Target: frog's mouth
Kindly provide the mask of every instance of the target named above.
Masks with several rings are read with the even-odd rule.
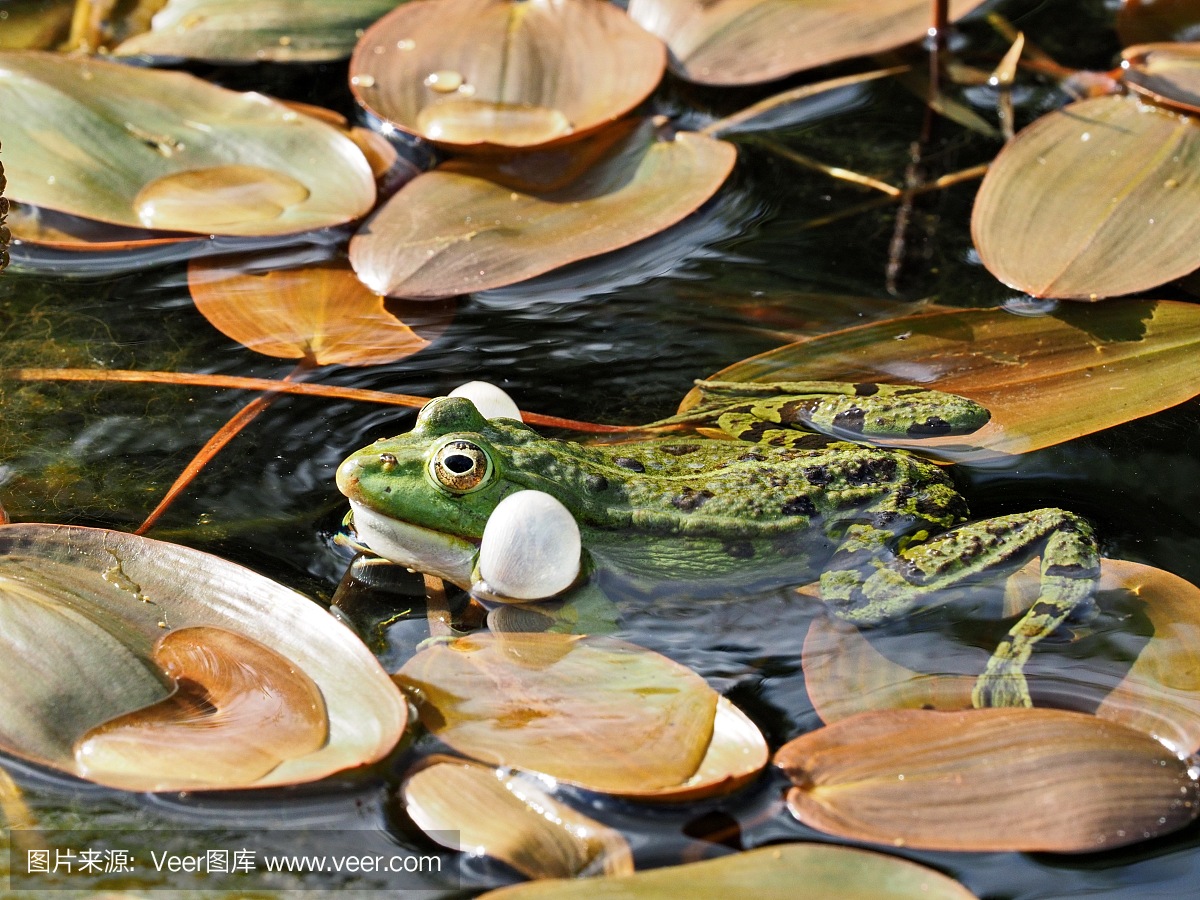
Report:
[[[422,573],[436,575],[465,589],[470,589],[472,572],[478,549],[476,545],[467,540],[392,518],[372,510],[359,502],[351,500],[353,527],[360,540],[379,556]]]

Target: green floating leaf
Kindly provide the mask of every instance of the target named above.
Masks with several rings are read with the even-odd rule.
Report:
[[[722,719],[741,714],[719,713],[718,695],[695,673],[655,653],[615,639],[543,633],[479,634],[432,646],[415,655],[393,678],[417,705],[423,723],[451,748],[484,762],[537,772],[593,790],[648,799],[684,799],[731,790],[754,776],[766,762],[765,742],[753,725],[728,728]],[[713,745],[724,766],[707,760]],[[714,737],[715,721],[722,730]]]
[[[471,761],[445,756],[433,756],[422,760],[417,769],[407,775],[400,789],[409,818],[435,839],[452,833],[458,839],[451,849],[491,856],[505,862],[529,878],[569,878],[593,875],[619,876],[633,872],[633,860],[629,845],[619,832],[583,815],[549,796],[531,776],[494,769]]]
[[[1000,152],[984,179],[976,199],[971,226],[975,246],[985,267],[1003,283],[1035,296],[1093,300],[1145,290],[1183,276],[1200,267],[1200,121],[1191,116],[1147,104],[1132,96],[1106,96],[1074,103],[1043,117],[1023,131]]]
[[[980,432],[964,437],[886,443],[911,447],[947,460],[976,462],[1004,455],[1030,452],[1166,409],[1200,394],[1200,369],[1194,363],[1200,344],[1200,306],[1174,301],[1122,300],[1087,309],[1085,318],[1068,309],[1043,317],[1021,317],[1002,310],[942,310],[870,324],[803,340],[734,364],[713,376],[714,380],[755,382],[826,380],[917,384],[969,397],[991,410],[992,420]],[[681,412],[698,399],[693,390],[681,405]]]
[[[666,52],[661,43],[636,25],[615,5],[587,0],[415,0],[400,7],[367,30],[350,60],[350,86],[359,102],[383,121],[452,149],[483,150],[542,147],[576,139],[620,118],[642,102],[657,86],[666,68]]]
[[[928,0],[629,0],[629,15],[650,32],[659,36],[672,51],[674,71],[688,80],[708,84],[741,84],[771,81],[793,73],[849,58],[877,53],[924,38],[933,18]],[[950,0],[950,17],[956,20],[981,4],[982,0]]]
[[[1126,48],[1122,54],[1123,79],[1125,83],[1156,101],[1177,107],[1185,112],[1200,113],[1200,42],[1188,43],[1147,44]]]
[[[404,729],[407,713],[403,700],[371,654],[356,637],[310,600],[242,567],[195,550],[120,532],[78,527],[27,524],[0,526],[0,675],[8,698],[0,711],[0,747],[8,753],[115,787],[138,791],[248,788],[306,782],[381,759],[392,749]]]
[[[0,52],[0,108],[4,108],[7,174],[11,199],[125,227],[242,236],[287,234],[341,224],[365,214],[375,200],[374,180],[362,152],[336,129],[257,94],[228,91],[181,72],[161,72],[102,61],[35,52]]]
[[[152,18],[151,30],[123,41],[113,52],[117,56],[143,55],[221,61],[319,62],[348,57],[362,30],[397,5],[398,0],[254,0],[172,0]]]
[[[663,230],[692,213],[717,191],[731,170],[737,153],[731,144],[682,131],[671,140],[657,140],[653,123],[646,121],[622,138],[599,162],[563,184],[542,188],[530,182],[539,160],[524,159],[515,178],[500,165],[460,159],[415,177],[385,204],[350,242],[350,259],[357,274],[373,290],[386,295],[415,298],[440,297],[489,289],[521,281],[570,263],[623,247]],[[612,138],[603,134],[597,138],[602,144]]]
[[[488,900],[533,900],[537,898],[587,898],[591,900],[646,900],[686,896],[692,900],[726,900],[730,897],[753,897],[757,900],[916,900],[971,900],[975,895],[950,878],[934,870],[909,861],[868,851],[831,845],[794,843],[775,845],[695,863],[654,869],[622,877],[543,881],[503,888],[483,895]]]
[[[983,852],[1092,852],[1114,848],[1174,831],[1192,822],[1200,811],[1200,791],[1186,764],[1156,740],[1132,729],[1084,714],[1054,710],[1009,708],[947,712],[905,709],[863,713],[797,738],[778,750],[775,761],[797,786],[788,793],[789,808],[806,825],[844,838],[925,849]]]

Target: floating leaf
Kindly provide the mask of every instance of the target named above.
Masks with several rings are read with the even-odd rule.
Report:
[[[172,0],[152,18],[151,30],[125,40],[112,52],[117,56],[142,55],[220,61],[322,62],[348,57],[361,31],[396,5],[397,0],[252,0]]]
[[[845,838],[926,849],[985,852],[1017,851],[1088,852],[1109,849],[1174,831],[1192,821],[1200,810],[1197,782],[1189,775],[1187,764],[1154,739],[1132,729],[1084,714],[1057,710],[1009,708],[960,711],[897,710],[863,713],[797,738],[776,752],[776,762],[797,786],[788,793],[789,808],[806,825]]]
[[[196,235],[125,227],[14,202],[11,206],[9,223],[13,238],[18,241],[58,250],[99,252],[130,251],[185,243],[194,245],[206,239]]]
[[[931,24],[931,6],[926,0],[629,0],[629,16],[664,41],[673,53],[672,65],[677,74],[692,81],[709,84],[744,84],[778,79],[795,72],[854,57],[873,54],[924,38]],[[981,4],[982,0],[950,0],[950,18],[957,19]]]
[[[1200,751],[1200,589],[1179,577],[1148,566],[1120,560],[1103,559],[1097,599],[1102,608],[1108,603],[1107,592],[1128,591],[1143,605],[1153,631],[1131,666],[1106,660],[1071,659],[1069,669],[1045,656],[1034,662],[1028,674],[1035,704],[1044,696],[1075,708],[1094,710],[1095,715],[1154,736],[1183,753]],[[969,709],[975,675],[918,673],[887,658],[853,626],[827,616],[814,620],[804,643],[803,660],[806,690],[820,718],[828,724],[864,711],[894,708]],[[1009,580],[1009,602],[1013,612],[1027,607],[1036,599],[1039,581],[1037,563],[1033,560]],[[944,671],[950,660],[939,654],[938,667]]]
[[[414,298],[446,296],[489,289],[524,280],[558,267],[628,245],[663,230],[692,213],[718,189],[731,170],[737,153],[731,144],[683,132],[669,140],[656,140],[653,124],[646,121],[602,161],[565,186],[542,191],[510,187],[497,171],[481,163],[460,159],[414,178],[386,203],[350,242],[350,258],[358,275],[373,291]]]
[[[364,34],[350,62],[351,87],[360,103],[385,122],[448,147],[481,149],[542,146],[582,136],[628,113],[653,91],[665,71],[666,55],[662,44],[630,21],[618,7],[592,0],[413,0],[381,19]]]
[[[118,532],[78,527],[27,524],[0,526],[0,673],[8,698],[0,712],[0,748],[17,756],[117,787],[139,790],[188,790],[255,787],[306,782],[380,759],[392,749],[404,728],[407,710],[399,694],[362,642],[310,600],[238,565],[191,549]],[[261,678],[283,691],[288,666],[315,685],[324,704],[328,740],[315,750],[284,760],[264,774],[245,774],[262,767],[260,753],[239,772],[215,764],[206,773],[190,770],[196,751],[192,737],[179,747],[180,765],[162,748],[156,776],[148,771],[144,750],[136,749],[123,770],[111,759],[104,769],[87,775],[75,760],[74,744],[96,726],[162,702],[174,691],[169,668],[181,659],[180,650],[252,667],[233,680]],[[265,732],[285,725],[284,744],[296,741],[295,724],[255,717],[255,727]],[[245,723],[218,715],[208,721],[231,727],[230,741],[247,741]],[[154,661],[156,641],[167,636],[166,671]],[[185,683],[181,699],[191,696],[204,715],[205,702]],[[198,662],[191,662],[184,681],[194,676]],[[214,638],[214,629],[237,636]],[[237,704],[259,702],[243,696]]]
[[[128,789],[157,790],[164,783],[176,786],[190,783],[210,789],[216,782],[233,786],[249,784],[267,775],[284,760],[299,758],[321,749],[328,737],[326,709],[318,686],[287,659],[260,643],[230,631],[211,627],[189,627],[172,630],[156,643],[153,660],[175,684],[175,693],[154,704],[116,717],[88,730],[75,742],[77,773],[91,780],[120,785]]]
[[[283,358],[309,359],[319,364],[370,365],[391,362],[418,352],[446,328],[454,312],[449,302],[410,304],[387,302],[364,286],[347,266],[332,261],[288,268],[280,266],[279,259],[267,257],[265,261],[193,260],[189,266],[189,289],[199,311],[221,332],[255,352]]]
[[[74,0],[42,0],[42,2],[9,2],[4,5],[3,27],[0,27],[0,50],[52,49],[67,36],[71,25]]]
[[[532,777],[492,768],[471,761],[444,756],[427,757],[404,781],[400,789],[409,818],[434,838],[450,832],[459,839],[452,849],[491,856],[503,861],[530,879],[629,874],[634,870],[630,847],[620,833],[579,813],[549,796]]]
[[[710,741],[719,745],[726,739],[712,740],[719,696],[695,673],[655,653],[615,639],[543,633],[477,634],[427,648],[411,659],[394,677],[417,706],[425,725],[443,741],[460,752],[489,763],[539,772],[588,789],[651,799],[669,799],[673,790],[692,798],[704,791],[693,779],[702,766],[711,773],[708,793],[725,791],[746,780],[746,759],[757,755],[752,748],[730,769],[718,771],[704,764]],[[722,750],[726,760],[739,755]],[[764,743],[755,728],[756,744]]]
[[[1184,302],[1123,300],[1088,308],[1086,317],[1066,308],[1045,317],[1022,317],[1000,310],[942,310],[851,328],[797,342],[734,364],[712,377],[723,381],[873,381],[917,384],[967,396],[991,410],[992,420],[982,430],[966,437],[897,442],[946,459],[975,462],[1003,455],[1029,452],[1169,408],[1200,393],[1200,371],[1194,363],[1200,344],[1200,307]],[[695,390],[681,404],[681,412],[698,399]]]
[[[1196,0],[1124,0],[1117,14],[1116,23],[1118,34],[1124,46],[1161,41],[1191,41],[1200,39],[1200,2]]]
[[[1177,107],[1186,112],[1200,113],[1200,42],[1185,44],[1148,44],[1126,48],[1123,53],[1124,82],[1154,100]]]
[[[11,199],[128,227],[243,236],[286,234],[341,224],[363,215],[374,202],[374,183],[363,153],[337,130],[257,94],[238,94],[182,73],[139,69],[114,63],[51,54],[0,52],[0,105],[5,111],[6,160]]]
[[[1001,150],[982,182],[972,215],[972,235],[983,264],[1002,282],[1034,296],[1089,299],[1132,293],[1166,283],[1200,268],[1200,125],[1195,118],[1124,96],[1106,96],[1074,103],[1038,119]]]
[[[659,868],[617,878],[533,882],[499,889],[483,895],[488,900],[533,900],[537,898],[588,898],[592,900],[644,900],[685,896],[694,900],[724,900],[729,897],[753,897],[757,900],[879,900],[969,900],[975,896],[948,876],[910,861],[863,850],[830,845],[797,843],[770,846],[685,865]]]

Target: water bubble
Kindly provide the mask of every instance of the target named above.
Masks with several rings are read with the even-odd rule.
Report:
[[[440,70],[429,74],[424,80],[424,84],[432,90],[439,93],[449,93],[457,91],[464,82],[463,76],[459,72],[451,70]]]

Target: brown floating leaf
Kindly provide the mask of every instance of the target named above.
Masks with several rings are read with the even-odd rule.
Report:
[[[583,815],[549,796],[531,776],[501,771],[471,761],[445,756],[426,757],[405,779],[400,789],[407,813],[417,825],[437,840],[439,834],[454,833],[459,841],[450,848],[490,856],[503,861],[530,879],[628,875],[633,871],[632,853],[621,833]]]
[[[1147,290],[1200,268],[1200,122],[1196,118],[1144,103],[1133,96],[1106,96],[1074,103],[1038,119],[1005,147],[994,161],[980,188],[972,215],[972,235],[983,264],[1002,282],[1037,297],[1093,299]]]
[[[1116,23],[1118,33],[1123,46],[1160,41],[1190,41],[1200,38],[1200,2],[1196,0],[1124,0],[1117,14]]]
[[[927,849],[985,852],[1016,851],[1087,852],[1109,849],[1174,831],[1192,821],[1200,810],[1200,793],[1187,765],[1156,740],[1137,731],[1084,714],[1045,709],[982,709],[957,712],[898,710],[863,713],[795,739],[779,750],[775,760],[797,786],[787,795],[791,811],[808,826],[846,838]]]
[[[758,900],[972,900],[975,895],[943,874],[910,861],[863,850],[832,845],[795,843],[769,846],[695,863],[653,869],[618,878],[539,881],[504,888],[482,895],[489,900],[518,900],[587,898],[591,900],[658,900],[684,896],[692,900],[726,900],[731,897],[752,897]]]
[[[1047,696],[1051,705],[1065,701],[1077,709],[1094,709],[1095,715],[1154,736],[1183,754],[1200,751],[1200,589],[1175,575],[1130,561],[1103,559],[1098,601],[1104,607],[1108,592],[1129,591],[1143,604],[1153,632],[1131,665],[1111,660],[1070,660],[1069,668],[1049,656],[1037,660],[1028,674],[1035,703]],[[806,690],[819,716],[827,725],[863,711],[896,708],[925,708],[951,710],[970,708],[975,675],[918,673],[886,658],[853,626],[829,617],[814,620],[804,643],[803,660]],[[1024,609],[1036,599],[1039,580],[1036,560],[1015,574],[1008,583],[1011,612]],[[949,660],[939,654],[939,668],[945,669]]]
[[[175,692],[160,702],[117,717],[92,728],[76,742],[75,753],[79,773],[85,778],[137,791],[173,790],[190,783],[210,789],[219,784],[236,787],[261,779],[283,761],[307,755],[323,746],[328,736],[326,708],[318,686],[287,659],[258,642],[223,629],[204,626],[176,629],[158,641],[152,658],[175,684]]]
[[[318,364],[370,365],[391,362],[418,352],[445,329],[453,315],[452,302],[409,304],[390,302],[365,287],[347,266],[332,261],[290,268],[279,267],[279,260],[267,257],[260,260],[193,260],[189,266],[189,289],[199,311],[221,332],[256,352],[283,358],[308,359]],[[416,330],[397,317],[398,313],[413,322]]]
[[[666,64],[665,48],[612,5],[591,0],[415,0],[396,9],[367,30],[355,50],[350,63],[351,87],[360,103],[377,116],[406,131],[456,149],[531,147],[574,139],[624,115],[649,95],[661,78]]]
[[[1126,48],[1123,52],[1123,79],[1126,84],[1155,100],[1181,109],[1186,112],[1200,113],[1200,42],[1190,43],[1147,44]]]
[[[0,50],[35,50],[52,49],[66,38],[71,26],[74,0],[45,0],[35,3],[6,3],[3,11],[5,15],[0,32]]]
[[[386,203],[350,242],[350,259],[358,275],[371,289],[390,295],[416,298],[446,296],[489,289],[530,278],[563,265],[623,247],[663,230],[690,214],[716,192],[731,170],[737,153],[731,144],[684,132],[669,140],[656,140],[654,124],[645,121],[606,157],[567,185],[544,190],[512,188],[500,170],[461,159],[414,178]]]
[[[923,38],[932,22],[931,6],[926,0],[629,0],[629,15],[646,29],[662,38],[673,52],[672,68],[685,79],[708,84],[742,84],[773,80],[806,69],[849,58],[877,53]],[[950,17],[956,20],[981,4],[982,0],[950,0]]]
[[[918,384],[966,396],[989,408],[993,417],[987,426],[971,436],[895,443],[951,460],[974,461],[1036,450],[1168,408],[1200,393],[1200,369],[1194,363],[1200,344],[1200,307],[1184,302],[1123,300],[1087,308],[1086,318],[1067,308],[1043,318],[1020,317],[1002,310],[943,310],[866,325],[803,340],[734,364],[712,377],[726,381],[871,381]],[[681,412],[698,399],[695,390],[681,403]]]
[[[691,779],[701,768],[713,734],[719,696],[695,673],[655,653],[615,639],[543,633],[480,634],[428,647],[407,662],[394,678],[417,705],[424,725],[454,749],[485,762],[538,772],[596,791],[669,799],[672,789],[696,796],[699,788]],[[729,771],[714,772],[710,792],[728,790],[731,780],[744,779],[745,757]]]
[[[212,651],[192,640],[198,634],[218,648],[215,665],[250,651],[257,672],[245,674],[251,686],[262,675],[281,692],[290,667],[302,682],[286,689],[290,708],[303,708],[315,687],[324,703],[328,741],[321,742],[309,725],[255,716],[256,742],[281,725],[287,733],[268,752],[284,759],[264,774],[249,774],[260,762],[242,768],[243,780],[230,770],[201,772],[191,767],[195,757],[193,729],[168,726],[164,729],[189,734],[184,742],[164,747],[154,786],[138,779],[135,789],[177,790],[247,788],[314,781],[341,770],[373,763],[391,751],[405,727],[406,704],[360,640],[307,598],[232,563],[188,548],[117,532],[70,526],[0,525],[0,675],[8,700],[0,709],[0,749],[22,758],[118,787],[128,787],[146,764],[144,749],[137,748],[132,773],[114,765],[85,775],[75,759],[74,745],[90,728],[164,701],[173,687],[153,659],[155,643],[165,634],[186,629],[182,638],[168,640],[167,658]],[[234,694],[233,706],[244,711],[259,702],[249,693]],[[184,681],[205,670],[220,671],[193,657]],[[204,708],[202,691],[185,689]],[[243,729],[233,728],[238,740],[249,740]],[[210,691],[221,683],[203,676]]]
[[[0,52],[0,105],[5,111],[6,164],[12,198],[29,204],[128,227],[246,236],[288,234],[345,223],[364,214],[375,200],[373,177],[361,151],[337,130],[257,94],[228,91],[181,72],[164,72],[57,54]]]
[[[143,250],[150,248],[183,243],[195,244],[206,240],[200,236],[120,226],[14,202],[11,206],[8,224],[15,240],[57,250],[105,252]]]
[[[118,56],[143,55],[221,61],[321,62],[348,57],[361,30],[395,6],[398,0],[253,0],[172,0],[152,18],[151,30],[123,41],[113,52]]]

